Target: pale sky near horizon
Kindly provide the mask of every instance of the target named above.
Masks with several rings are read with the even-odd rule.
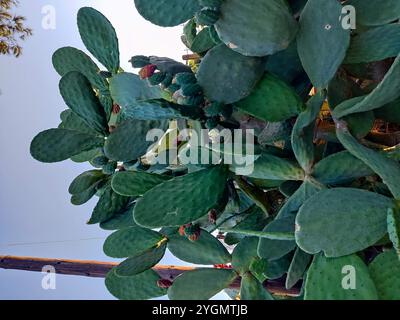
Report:
[[[17,12],[27,17],[27,24],[34,29],[34,35],[23,44],[24,49],[22,57],[18,58],[0,56],[0,106],[2,122],[0,131],[0,255],[14,255],[109,261],[102,251],[102,244],[109,233],[101,230],[98,226],[88,226],[86,223],[95,204],[94,200],[84,206],[74,208],[69,201],[68,186],[75,177],[90,167],[86,165],[78,164],[68,161],[56,164],[42,164],[32,159],[29,154],[29,146],[33,136],[42,131],[59,125],[59,113],[66,108],[58,92],[59,77],[53,69],[51,63],[51,56],[56,49],[70,45],[84,50],[76,25],[76,14],[81,6],[91,6],[105,14],[113,24],[119,37],[122,68],[129,72],[133,71],[128,62],[131,57],[138,54],[167,56],[178,60],[186,51],[180,40],[181,28],[160,28],[146,21],[137,13],[132,0],[111,1],[107,0],[21,0]],[[106,290],[103,279],[95,279],[66,276],[57,276],[57,289],[45,291],[41,286],[42,274],[36,273],[4,270],[0,269],[0,299],[110,299],[114,298]],[[42,28],[42,8],[48,4],[56,9],[56,30],[46,30]],[[180,264],[169,255],[161,262],[165,264]]]

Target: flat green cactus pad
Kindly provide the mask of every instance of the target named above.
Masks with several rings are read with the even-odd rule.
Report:
[[[121,195],[128,196],[141,196],[156,186],[170,179],[170,177],[147,173],[145,172],[126,171],[124,172],[119,172],[114,175],[112,179],[112,187],[114,191]]]
[[[159,275],[153,270],[148,270],[144,272],[134,276],[126,277],[118,276],[113,268],[107,275],[105,282],[106,287],[112,295],[121,300],[142,300],[155,298],[163,296],[167,293],[166,289],[159,288],[157,285],[157,281],[161,279]]]
[[[120,213],[115,214],[112,218],[104,222],[100,223],[100,227],[104,230],[108,230],[113,231],[122,229],[134,226],[137,226],[133,218],[133,206],[128,206],[128,208],[124,211]]]
[[[355,104],[351,104],[352,100],[344,102],[335,108],[333,115],[338,118],[354,113],[364,112],[380,108],[396,99],[400,96],[400,55],[399,55],[384,78],[374,90],[368,95],[363,99],[359,101],[354,99]]]
[[[288,289],[292,288],[298,281],[302,279],[305,272],[312,259],[311,255],[303,251],[299,248],[297,248],[294,255],[287,273],[286,281],[285,286]]]
[[[237,275],[233,270],[219,269],[197,269],[197,270],[185,272],[176,279],[173,284],[168,290],[168,297],[172,300],[207,300],[211,298],[227,287],[236,279]]]
[[[346,30],[339,19],[342,13],[342,6],[337,0],[326,0],[322,6],[320,0],[309,0],[301,14],[300,23],[300,30],[297,38],[298,50],[303,66],[315,87],[320,88],[326,88],[329,82],[334,76],[339,67],[343,61],[350,43],[350,30]]]
[[[393,246],[400,260],[400,209],[397,200],[394,208],[390,208],[388,211],[387,222],[389,237],[393,244]]]
[[[82,51],[78,49],[71,47],[64,47],[59,49],[53,54],[52,61],[54,67],[61,77],[72,71],[76,71],[82,73],[90,82],[94,88],[101,90],[105,90],[108,86],[107,81],[99,75],[100,70],[90,57]]]
[[[294,38],[298,30],[297,23],[290,13],[288,6],[283,0],[249,0],[245,1],[237,0],[226,0],[222,3],[221,10],[221,16],[215,25],[217,31],[222,41],[232,49],[244,55],[251,56],[266,56],[282,50],[286,49]]]
[[[362,25],[369,26],[377,26],[392,22],[400,18],[400,3],[396,0],[389,0],[381,1],[373,0],[369,1],[357,0],[349,0],[345,5],[350,5],[355,7],[357,14],[357,23]]]
[[[89,7],[84,7],[79,10],[78,15],[78,27],[83,42],[88,50],[106,67],[108,71],[114,74],[118,72],[119,68],[120,60],[118,39],[114,28],[106,17],[96,10]]]
[[[358,35],[352,39],[350,47],[348,51],[344,62],[349,64],[356,63],[364,63],[383,60],[392,57],[396,57],[400,52],[400,26],[397,24],[390,24],[375,28],[374,28]]]
[[[158,243],[163,240],[164,236],[157,232],[147,229],[136,226],[132,226],[134,227],[125,228],[118,231],[110,235],[105,242],[103,248],[105,254],[111,257],[116,258],[124,258],[137,255],[157,246]]]
[[[264,60],[260,58],[246,57],[236,52],[222,44],[209,51],[202,61],[197,74],[198,82],[202,87],[206,96],[210,100],[227,104],[236,102],[244,98],[250,94],[264,73]]]
[[[316,255],[310,268],[307,274],[305,289],[305,300],[377,300],[377,292],[374,283],[369,274],[367,266],[364,263],[357,255],[352,255],[339,258],[326,258],[322,255]]]
[[[316,164],[313,170],[313,176],[320,182],[327,185],[339,185],[350,182],[358,178],[369,176],[375,174],[364,162],[353,156],[350,152],[346,151],[342,151],[329,156],[330,157],[325,158]]]
[[[118,125],[117,129],[110,135],[106,141],[104,150],[107,157],[112,160],[128,162],[137,159],[145,154],[150,146],[155,142],[153,141],[146,141],[147,134],[153,129],[164,130],[167,125],[167,121],[157,120],[148,121],[134,120],[126,120]],[[135,140],[131,138],[135,136]]]
[[[369,266],[369,271],[377,289],[378,295],[380,299],[385,300],[400,300],[400,280],[399,276],[400,268],[400,262],[394,250],[390,250],[382,253],[377,256]]]
[[[225,167],[220,166],[210,168],[195,172],[182,177],[178,177],[163,183],[157,186],[145,194],[138,202],[134,211],[134,216],[137,223],[145,227],[178,226],[191,222],[204,216],[217,205],[224,192],[228,173]]]
[[[183,23],[193,17],[196,12],[200,10],[200,6],[197,0],[135,0],[136,8],[141,15],[147,20],[155,24],[160,26],[167,27],[177,26]]]
[[[108,127],[106,113],[105,115],[104,109],[99,100],[96,96],[88,79],[81,73],[74,71],[65,75],[60,81],[59,86],[60,92],[66,104],[71,110],[82,118],[88,125],[100,133],[106,133]]]
[[[303,108],[303,103],[301,99],[294,90],[294,89],[274,75],[266,73],[250,95],[236,104],[237,107],[242,111],[262,120],[273,122],[283,121],[295,116],[300,113]]]
[[[243,274],[241,283],[240,296],[241,300],[245,301],[248,300],[274,300],[272,296],[255,277],[252,274],[248,272],[248,273]]]
[[[387,233],[386,222],[386,217],[387,209],[393,206],[393,202],[391,199],[378,194],[358,189],[346,188],[337,188],[333,189],[324,190],[312,197],[302,206],[296,218],[296,241],[299,247],[306,252],[312,254],[316,254],[323,250],[327,257],[338,257],[348,255],[362,250],[373,245],[381,239]]]
[[[74,180],[71,184],[69,188],[69,193],[72,195],[81,193],[85,191],[102,180],[106,177],[101,170],[91,170],[83,173],[76,178]]]
[[[97,147],[101,147],[104,143],[104,139],[102,138],[76,131],[64,129],[50,129],[38,134],[33,140],[30,147],[30,150],[32,157],[39,161],[46,163],[60,162],[68,159],[85,151],[91,150]]]
[[[148,270],[155,266],[164,256],[167,247],[165,243],[157,247],[151,248],[136,255],[130,257],[118,265],[115,270],[116,274],[120,276],[133,276],[139,274]]]
[[[58,128],[62,129],[66,129],[80,132],[85,133],[92,135],[98,135],[98,132],[94,129],[89,126],[83,119],[71,110],[69,109],[66,110],[62,112],[60,117],[62,121],[58,127]]]
[[[202,230],[199,239],[192,242],[187,238],[176,233],[168,237],[168,248],[172,254],[181,260],[191,263],[205,265],[225,264],[231,262],[231,256],[227,250],[219,240],[204,230]]]
[[[255,260],[259,259],[257,251],[257,247],[260,240],[256,237],[246,237],[239,242],[239,243],[235,248],[232,255],[232,266],[238,273],[242,275],[249,271],[252,264]]]

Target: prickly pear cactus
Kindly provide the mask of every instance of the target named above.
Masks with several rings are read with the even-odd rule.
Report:
[[[306,0],[302,1],[268,0],[135,0],[134,5],[143,18],[161,27],[183,26],[182,43],[193,53],[186,63],[165,57],[137,55],[130,60],[132,69],[121,70],[117,33],[107,18],[94,8],[82,8],[78,15],[78,29],[87,50],[64,47],[54,53],[52,62],[61,79],[59,89],[68,109],[62,112],[60,125],[37,134],[31,144],[30,153],[38,162],[53,163],[70,159],[78,163],[88,162],[93,168],[75,178],[69,188],[72,205],[81,205],[96,197],[97,202],[88,221],[112,232],[102,248],[108,256],[124,260],[107,275],[104,285],[118,299],[152,299],[167,295],[171,299],[209,299],[225,289],[233,298],[247,300],[303,299],[399,299],[400,241],[400,138],[400,90],[399,1],[367,1]],[[184,262],[200,266],[167,279],[157,266],[168,252]],[[102,66],[91,60],[88,53],[92,54]]]

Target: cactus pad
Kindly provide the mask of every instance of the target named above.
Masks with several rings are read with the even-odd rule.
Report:
[[[322,191],[309,199],[301,208],[296,219],[296,241],[299,247],[306,252],[312,254],[316,254],[323,250],[327,257],[338,257],[348,255],[357,252],[375,244],[378,241],[386,234],[386,218],[387,208],[394,206],[391,199],[378,194],[358,189],[346,188],[337,188]]]
[[[236,102],[248,96],[252,91],[262,76],[264,67],[264,60],[260,58],[248,57],[243,56],[231,50],[222,43],[209,51],[202,61],[197,74],[198,82],[203,88],[205,94],[210,100],[227,104]]]
[[[240,293],[240,297],[242,301],[251,300],[274,300],[272,296],[263,286],[252,274],[248,272],[249,273],[245,273],[242,277]]]
[[[180,226],[205,216],[209,211],[214,208],[223,195],[228,175],[226,168],[222,166],[218,166],[192,173],[182,177],[178,177],[163,183],[157,186],[145,194],[143,198],[138,201],[134,211],[134,216],[137,223],[147,227],[176,226]],[[153,199],[158,199],[157,203]]]
[[[232,49],[244,55],[251,56],[266,56],[282,50],[286,49],[295,36],[298,28],[295,20],[292,16],[286,3],[281,0],[249,0],[245,1],[237,0],[226,0],[222,2],[221,10],[221,16],[215,25],[217,31],[222,41]]]

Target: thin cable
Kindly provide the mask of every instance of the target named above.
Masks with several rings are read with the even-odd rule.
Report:
[[[0,248],[4,248],[13,247],[39,245],[53,244],[70,243],[84,241],[103,240],[107,239],[104,237],[98,237],[94,238],[89,238],[64,240],[53,241],[35,242],[26,242],[16,243],[0,244]]]

